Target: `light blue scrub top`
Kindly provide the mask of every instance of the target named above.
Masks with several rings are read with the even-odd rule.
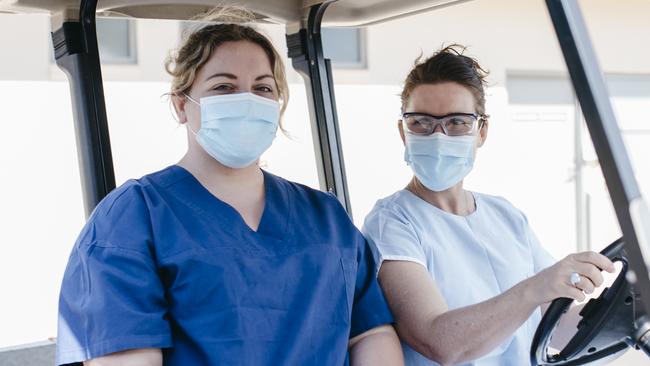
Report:
[[[366,219],[362,230],[369,241],[378,267],[386,260],[398,260],[415,262],[425,267],[441,291],[450,310],[475,304],[496,296],[555,262],[548,252],[543,249],[531,229],[524,214],[503,198],[475,193],[476,211],[466,216],[458,216],[439,209],[406,190],[401,190],[390,196],[378,201]],[[541,315],[538,309],[515,333],[487,355],[464,365],[485,366],[520,366],[529,364],[529,351],[532,338]],[[437,365],[403,343],[406,366]]]

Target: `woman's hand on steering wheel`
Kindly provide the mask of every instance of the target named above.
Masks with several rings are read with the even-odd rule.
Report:
[[[601,254],[590,251],[571,254],[527,280],[529,282],[528,293],[529,298],[537,303],[541,304],[549,302],[557,298],[570,298],[578,301],[582,301],[586,298],[586,294],[590,294],[603,283],[603,277],[600,270],[605,270],[609,272],[614,272],[614,266],[611,260]],[[574,280],[580,279],[576,282],[572,282],[572,276]],[[574,273],[578,273],[577,277]]]

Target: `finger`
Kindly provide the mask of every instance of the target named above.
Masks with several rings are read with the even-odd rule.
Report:
[[[594,265],[581,262],[575,263],[574,270],[579,273],[581,277],[585,277],[589,279],[595,287],[599,287],[604,281],[604,278],[600,270]]]
[[[605,270],[611,273],[614,272],[614,265],[612,261],[608,258],[601,254],[591,251],[576,253],[572,257],[577,261],[592,264],[603,270]]]
[[[575,300],[580,302],[586,299],[586,296],[584,292],[577,288],[572,286],[568,286],[567,289],[566,295],[565,297],[571,298]]]
[[[580,281],[575,284],[575,287],[583,291],[584,293],[589,294],[593,293],[593,290],[594,292],[596,286],[594,284],[589,278],[585,276],[581,276]]]

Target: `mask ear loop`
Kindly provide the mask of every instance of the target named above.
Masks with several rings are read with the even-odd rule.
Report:
[[[191,101],[197,105],[200,106],[200,103],[198,102],[190,96],[187,94],[183,92],[182,94]]]
[[[182,94],[188,99],[195,104],[200,107],[200,103],[198,102],[194,99],[184,92]],[[189,125],[189,123],[185,123],[186,127],[193,135],[194,133],[195,138],[199,136],[198,135]]]

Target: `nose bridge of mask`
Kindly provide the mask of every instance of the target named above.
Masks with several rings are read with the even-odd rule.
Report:
[[[250,120],[255,120],[262,121],[273,124],[277,124],[279,117],[279,113],[280,107],[278,102],[249,93],[241,93],[239,94],[221,95],[201,98],[201,110],[203,127],[210,128],[210,122],[222,119],[245,117]]]
[[[435,133],[428,136],[422,136],[407,134],[406,138],[407,142],[407,147],[410,154],[430,154],[433,152],[444,156],[457,157],[467,157],[473,154],[475,136],[456,136],[452,137],[439,133]]]

